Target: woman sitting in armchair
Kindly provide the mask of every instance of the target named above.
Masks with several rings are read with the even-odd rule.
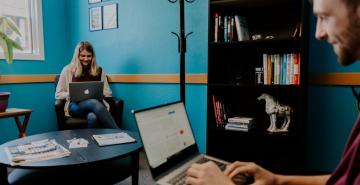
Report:
[[[55,95],[55,99],[66,99],[66,103],[64,107],[65,114],[68,116],[86,118],[88,123],[89,128],[97,127],[110,128],[119,128],[115,122],[109,111],[109,106],[106,101],[103,100],[102,102],[96,99],[89,99],[78,102],[70,101],[68,88],[70,82],[93,81],[104,81],[104,86],[103,93],[104,97],[110,97],[112,93],[110,88],[105,74],[101,67],[96,64],[96,58],[93,46],[89,42],[85,41],[81,41],[75,49],[71,62],[63,68],[56,89]]]

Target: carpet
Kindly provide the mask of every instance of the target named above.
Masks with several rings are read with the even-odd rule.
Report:
[[[141,151],[139,157],[139,185],[154,185],[156,184],[151,175],[147,161],[147,159],[144,151]],[[128,177],[128,178],[120,182],[115,184],[116,185],[131,185],[131,177]]]

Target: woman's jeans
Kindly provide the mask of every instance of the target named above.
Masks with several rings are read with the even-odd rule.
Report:
[[[87,119],[89,129],[90,128],[100,127],[107,128],[119,128],[115,122],[112,116],[108,110],[106,108],[99,100],[95,99],[89,99],[79,102],[70,102],[69,107],[69,114],[74,117],[88,118]]]

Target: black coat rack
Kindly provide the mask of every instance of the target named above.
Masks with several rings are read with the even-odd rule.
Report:
[[[186,1],[188,3],[192,3],[196,0],[167,0],[171,3],[174,3],[179,2],[179,16],[180,20],[179,25],[180,23],[179,29],[180,33],[178,34],[174,32],[170,32],[179,38],[178,39],[178,50],[180,57],[180,100],[185,103],[185,63],[186,43],[186,38],[194,32],[187,33],[185,36],[184,12],[184,1]]]

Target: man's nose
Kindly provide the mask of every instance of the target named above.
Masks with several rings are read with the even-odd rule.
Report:
[[[318,40],[322,40],[326,39],[327,35],[326,31],[325,30],[319,21],[317,21],[316,28],[315,36]]]

